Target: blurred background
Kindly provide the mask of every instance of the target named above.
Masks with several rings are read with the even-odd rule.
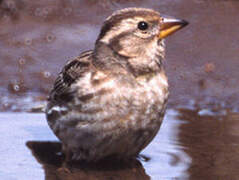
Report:
[[[185,19],[190,22],[190,25],[174,35],[167,38],[166,42],[167,48],[165,65],[169,78],[171,94],[169,102],[169,107],[190,106],[209,108],[234,108],[238,109],[239,99],[238,93],[239,91],[239,59],[239,38],[238,34],[239,20],[239,2],[235,0],[165,0],[158,1],[152,0],[103,0],[99,1],[95,0],[43,0],[39,1],[23,0],[0,0],[0,101],[2,102],[0,106],[0,111],[28,111],[32,108],[44,103],[55,79],[66,61],[80,54],[82,51],[94,48],[94,43],[97,37],[104,19],[108,16],[115,10],[127,7],[143,7],[152,8],[159,11],[163,14]]]
[[[1,140],[0,151],[0,177],[6,180],[36,180],[41,179],[54,180],[95,179],[100,180],[117,179],[144,179],[162,180],[173,179],[231,179],[235,180],[239,179],[239,130],[239,38],[239,0],[42,0],[38,1],[26,0],[0,0],[0,123]],[[166,59],[164,63],[169,80],[170,88],[169,104],[164,121],[158,134],[151,144],[141,153],[142,157],[128,164],[122,168],[114,165],[109,168],[85,170],[80,167],[75,167],[71,174],[60,173],[58,169],[62,163],[61,146],[57,140],[48,127],[43,113],[28,113],[32,112],[41,112],[45,104],[49,92],[57,75],[68,60],[77,56],[83,51],[93,49],[103,21],[114,11],[127,7],[142,7],[151,8],[164,14],[187,20],[191,24],[166,39]]]

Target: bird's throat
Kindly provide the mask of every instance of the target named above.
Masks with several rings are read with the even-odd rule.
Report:
[[[160,71],[162,67],[161,56],[147,57],[148,56],[129,57],[122,55],[115,51],[108,45],[104,43],[100,42],[99,41],[96,45],[94,52],[93,59],[93,64],[98,68],[102,70],[109,70],[113,72],[125,72],[133,74],[135,77],[144,76],[148,74],[153,74]]]

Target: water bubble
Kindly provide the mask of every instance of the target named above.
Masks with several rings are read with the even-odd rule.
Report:
[[[20,85],[16,83],[18,82],[11,82],[10,84],[9,82],[8,88],[10,91],[15,92],[19,92],[20,90]]]
[[[17,92],[20,90],[20,86],[18,84],[14,84],[16,85],[13,85],[13,90]]]
[[[25,37],[24,44],[28,46],[32,44],[32,39],[28,38],[26,38]]]
[[[20,65],[22,65],[26,64],[26,60],[23,58],[19,58],[19,60],[18,61]]]
[[[27,89],[25,85],[24,87],[24,82],[23,81],[15,80],[17,79],[13,80],[10,82],[9,82],[8,86],[8,90],[13,93],[25,92]]]
[[[51,76],[51,73],[47,71],[44,71],[43,73],[43,77],[47,79],[48,78]]]
[[[46,39],[47,42],[51,42],[57,38],[55,36],[51,34],[47,34]]]

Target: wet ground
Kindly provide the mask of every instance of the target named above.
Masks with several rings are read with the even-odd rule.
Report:
[[[92,0],[44,0],[40,1],[20,0],[0,0],[0,112],[0,139],[2,143],[0,147],[0,179],[45,179],[94,179],[208,179],[239,179],[238,165],[239,161],[238,147],[239,107],[239,60],[239,38],[238,34],[239,20],[239,1],[233,0],[166,0],[162,1],[146,0],[104,0],[100,1]],[[115,10],[132,6],[153,8],[164,14],[186,19],[191,24],[166,40],[167,48],[165,66],[169,77],[170,89],[169,109],[163,125],[159,133],[152,143],[141,153],[147,157],[147,161],[142,157],[129,163],[121,165],[111,165],[102,169],[73,166],[73,173],[67,174],[57,171],[62,161],[62,157],[59,152],[60,144],[56,143],[56,139],[48,128],[43,114],[28,113],[41,110],[44,106],[47,95],[57,74],[68,59],[75,57],[82,51],[93,48],[103,20]]]

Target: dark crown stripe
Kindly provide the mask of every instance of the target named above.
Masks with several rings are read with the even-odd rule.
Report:
[[[109,19],[105,21],[100,33],[100,34],[97,41],[100,39],[102,39],[111,28],[112,30],[112,27],[120,22],[124,19],[133,18],[139,16],[144,16],[151,15],[152,17],[152,12],[150,11],[142,11],[144,10],[139,11],[131,10],[132,11],[124,12],[124,14],[118,14],[114,15]]]

